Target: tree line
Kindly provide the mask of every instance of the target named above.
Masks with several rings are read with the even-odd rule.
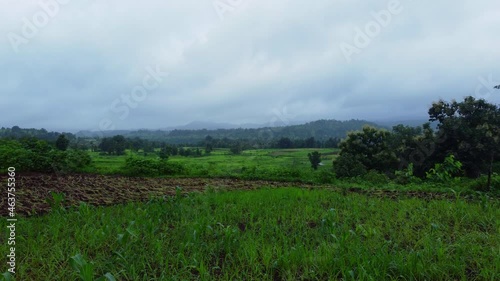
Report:
[[[441,100],[434,102],[428,111],[430,122],[437,122],[437,127],[434,131],[429,123],[416,127],[412,127],[400,125],[396,126],[390,131],[367,126],[360,131],[351,133],[339,145],[340,151],[339,156],[334,162],[334,169],[337,177],[353,177],[365,174],[371,170],[391,175],[397,174],[425,178],[436,177],[445,180],[455,176],[464,176],[474,178],[487,175],[487,186],[490,187],[493,168],[496,162],[500,161],[500,109],[497,105],[469,96],[460,102],[454,101],[448,102]]]
[[[205,154],[209,154],[216,148],[224,148],[229,149],[234,154],[238,154],[245,150],[263,148],[278,148],[282,149],[293,148],[336,148],[340,142],[341,138],[330,138],[324,141],[317,140],[313,137],[302,139],[292,139],[284,137],[267,142],[260,142],[256,140],[222,138],[223,139],[214,138],[208,135],[204,140],[193,145],[187,144],[170,144],[164,141],[153,141],[136,137],[134,138],[127,138],[121,135],[117,135],[112,137],[106,137],[102,139],[96,144],[92,144],[92,150],[100,152],[106,155],[124,155],[126,150],[129,149],[134,152],[142,151],[144,154],[155,153],[160,149],[160,155],[174,156],[178,155],[185,156],[201,156]]]
[[[64,134],[59,134],[55,142],[51,142],[33,137],[23,137],[19,139],[5,138],[0,138],[0,169],[6,169],[11,166],[16,167],[16,170],[27,172],[59,173],[76,172],[84,171],[91,163],[91,158],[87,151],[78,149],[72,149],[69,147],[70,141]]]

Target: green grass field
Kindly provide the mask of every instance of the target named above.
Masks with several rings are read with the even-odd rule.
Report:
[[[192,177],[249,177],[252,179],[286,179],[298,181],[314,181],[314,175],[307,154],[314,151],[319,151],[322,155],[322,162],[325,166],[320,166],[318,170],[331,170],[333,160],[339,150],[333,149],[270,149],[248,150],[243,151],[241,155],[234,155],[227,149],[215,149],[211,154],[200,157],[194,157],[172,156],[168,159],[169,162],[180,164],[186,168],[184,174],[175,176]],[[124,165],[125,161],[128,156],[134,156],[147,159],[155,159],[159,157],[155,154],[150,152],[146,157],[141,153],[133,153],[127,150],[127,155],[121,156],[103,156],[96,153],[91,153],[92,158],[95,166],[95,172],[103,174],[112,174],[119,173],[120,167]]]
[[[500,280],[500,203],[498,192],[480,193],[470,187],[474,180],[457,178],[445,183],[422,182],[400,185],[380,174],[370,173],[360,178],[336,179],[332,173],[332,161],[338,151],[331,149],[246,150],[240,155],[233,155],[226,149],[216,149],[209,156],[195,157],[171,156],[167,162],[183,167],[182,172],[152,179],[72,174],[55,176],[28,175],[19,179],[31,186],[19,192],[21,203],[37,202],[56,197],[64,193],[74,201],[70,208],[63,209],[54,205],[48,214],[19,218],[16,228],[17,269],[16,280],[315,280]],[[129,156],[151,160],[159,158],[156,154],[132,154],[129,150],[125,156],[104,156],[92,152],[93,167],[87,172],[101,174],[120,174]],[[311,168],[307,154],[316,150],[322,153],[322,165],[316,171]],[[85,203],[77,207],[80,200],[102,204],[115,201],[112,206],[91,206]],[[0,239],[0,252],[9,253],[5,235]],[[257,179],[283,181],[278,184],[262,181],[255,185]],[[181,194],[179,186],[189,187],[189,194]],[[133,194],[135,202],[128,200],[127,192]],[[50,189],[62,192],[50,196]],[[208,180],[222,184],[204,184]],[[225,179],[194,179],[199,177]]]
[[[20,219],[18,225],[18,267],[17,280],[78,280],[92,280],[109,272],[118,280],[325,280],[329,279],[362,280],[498,280],[500,276],[500,205],[497,200],[470,202],[462,200],[425,200],[414,198],[396,200],[349,193],[345,195],[328,190],[288,188],[264,189],[253,191],[207,192],[109,207],[93,207],[85,205],[69,210],[59,210],[43,216]],[[1,242],[0,252],[7,252],[6,243]],[[93,278],[83,279],[85,273]]]

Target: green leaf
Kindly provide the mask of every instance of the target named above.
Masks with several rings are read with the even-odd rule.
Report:
[[[14,281],[14,279],[13,275],[9,272],[6,272],[2,274],[2,279],[0,280],[5,281]]]
[[[95,280],[98,281],[107,281],[105,280],[112,281],[116,281],[115,277],[110,273],[109,272],[107,273],[103,276]]]

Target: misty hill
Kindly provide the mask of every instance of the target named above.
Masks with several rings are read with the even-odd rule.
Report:
[[[264,125],[260,124],[243,124],[239,125],[228,123],[205,122],[203,121],[194,121],[185,125],[172,127],[168,127],[161,130],[169,131],[178,130],[200,130],[205,129],[209,130],[226,129],[250,128],[257,128],[264,127]]]
[[[348,121],[328,120],[321,120],[310,122],[304,124],[276,127],[250,128],[220,129],[203,129],[199,130],[175,129],[170,131],[158,130],[115,131],[109,131],[101,132],[100,136],[112,136],[118,134],[118,132],[126,137],[131,138],[137,137],[151,140],[164,141],[169,143],[180,144],[180,143],[191,144],[197,143],[203,140],[209,135],[214,138],[218,138],[258,140],[278,139],[282,137],[287,137],[291,139],[303,139],[313,137],[322,141],[332,138],[344,138],[349,131],[360,130],[364,125],[368,125],[376,127],[382,127],[374,123],[364,120],[353,120]],[[98,132],[82,131],[76,134],[80,137],[92,137],[99,136]]]

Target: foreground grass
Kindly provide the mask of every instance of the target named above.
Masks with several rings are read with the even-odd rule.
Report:
[[[188,279],[257,280],[313,280],[317,279],[374,280],[388,279],[419,280],[498,280],[500,269],[500,204],[498,200],[477,202],[410,199],[395,200],[369,197],[357,194],[344,195],[326,190],[309,190],[290,188],[224,192],[208,191],[204,194],[194,194],[119,206],[95,208],[87,205],[71,210],[60,210],[45,216],[20,219],[18,223],[18,267],[17,280],[75,280],[77,275],[70,265],[71,257],[78,253],[94,264],[96,278],[110,272],[119,280],[184,280]],[[0,246],[2,252],[7,253],[5,239]]]

